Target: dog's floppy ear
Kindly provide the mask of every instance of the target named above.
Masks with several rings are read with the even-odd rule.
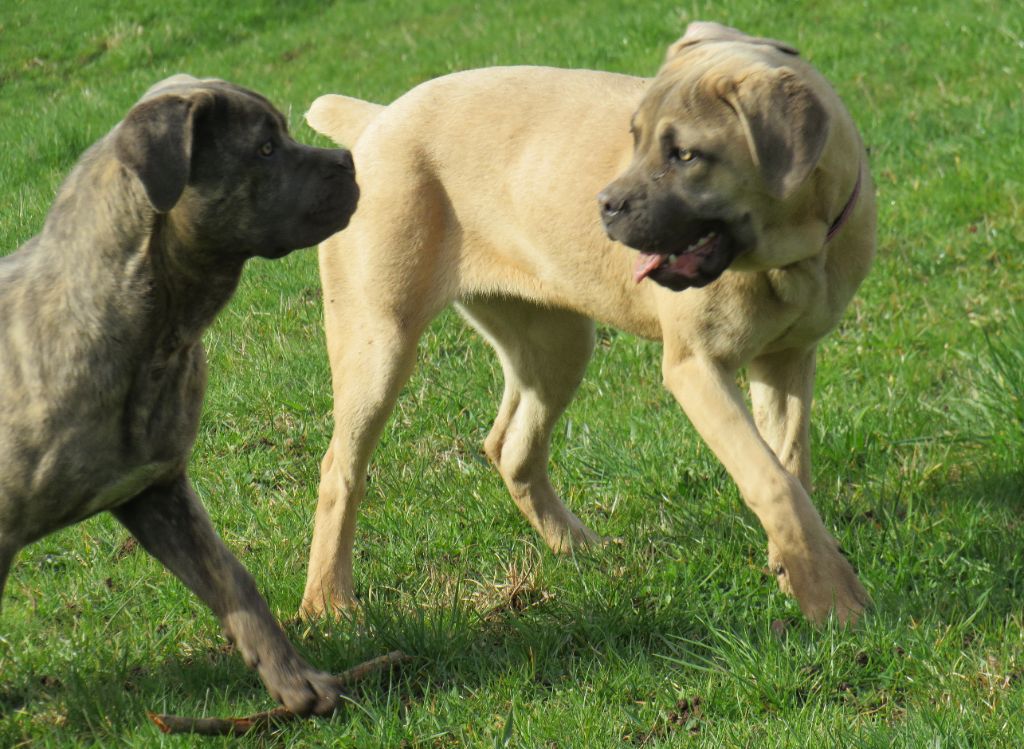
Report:
[[[768,38],[750,36],[734,28],[713,22],[696,21],[689,24],[683,36],[669,47],[666,56],[666,61],[670,60],[688,48],[706,42],[736,42],[771,46],[785,53],[793,55],[799,55],[798,50],[784,42]]]
[[[816,166],[828,139],[830,122],[829,114],[818,97],[788,68],[759,67],[738,81],[720,81],[719,92],[735,111],[743,127],[753,159],[771,193],[778,199],[786,199],[804,182]]]
[[[176,94],[159,95],[144,100],[133,108],[119,126],[115,138],[115,152],[118,159],[140,179],[149,200],[156,211],[166,213],[174,207],[183,192],[189,177],[196,112],[212,97],[207,91],[187,96]]]

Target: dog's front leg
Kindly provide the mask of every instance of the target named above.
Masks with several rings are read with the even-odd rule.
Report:
[[[226,547],[214,529],[207,514],[186,477],[182,476],[170,485],[153,487],[114,511],[115,516],[125,525],[147,550],[177,576],[210,607],[219,618],[226,636],[236,645],[247,665],[256,669],[271,695],[289,709],[300,714],[327,714],[337,706],[340,686],[334,678],[309,666],[294,649],[275,620],[250,575]]]
[[[815,348],[805,351],[786,351],[754,358],[747,367],[750,382],[749,389],[755,422],[760,433],[786,470],[799,479],[806,490],[811,492],[811,463],[809,429],[815,370]]]
[[[755,358],[748,366],[749,389],[755,422],[761,435],[789,473],[798,478],[809,495],[812,489],[809,429],[815,370],[815,348],[804,351],[783,351]],[[792,596],[793,591],[778,548],[769,540],[768,549],[768,566],[776,575],[781,589]]]
[[[868,597],[848,562],[839,551],[838,545],[824,526],[801,481],[786,470],[758,431],[731,372],[714,362],[696,355],[678,355],[666,344],[663,368],[665,384],[683,408],[700,434],[736,481],[743,499],[765,529],[771,546],[777,553],[776,563],[784,568],[787,580],[804,613],[812,622],[821,623],[833,612],[841,622],[854,622],[868,603]]]

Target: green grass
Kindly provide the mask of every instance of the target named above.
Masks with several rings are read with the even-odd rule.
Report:
[[[538,63],[652,74],[689,19],[713,19],[793,42],[832,80],[862,126],[880,191],[879,257],[872,274],[820,354],[813,437],[817,506],[860,570],[877,607],[855,631],[812,630],[764,573],[764,537],[728,477],[660,386],[659,347],[604,328],[586,382],[555,435],[551,474],[570,504],[592,528],[623,543],[575,558],[552,557],[520,518],[480,450],[502,387],[496,361],[479,339],[447,313],[425,335],[418,368],[383,436],[371,473],[357,539],[357,587],[366,607],[354,622],[297,622],[321,456],[329,438],[330,393],[314,252],[251,265],[236,298],[209,333],[211,388],[192,467],[195,481],[224,537],[252,572],[294,639],[313,662],[335,671],[396,646],[417,658],[399,673],[364,683],[352,704],[332,719],[288,726],[275,738],[226,742],[257,746],[788,747],[1012,747],[1024,745],[1024,440],[1022,416],[1024,389],[1024,102],[1024,15],[1019,1],[939,0],[927,7],[885,2],[550,2],[249,1],[213,3],[185,0],[58,3],[8,0],[0,17],[0,252],[8,252],[38,231],[58,183],[82,150],[111,127],[150,83],[177,71],[222,77],[262,90],[285,111],[300,139],[321,143],[300,120],[311,99],[330,90],[387,102],[423,80],[458,69],[495,64]],[[161,737],[145,718],[145,710],[217,715],[242,714],[270,707],[258,680],[224,644],[213,617],[170,575],[131,545],[115,521],[100,517],[42,540],[18,556],[0,617],[0,746],[188,746],[196,739]]]

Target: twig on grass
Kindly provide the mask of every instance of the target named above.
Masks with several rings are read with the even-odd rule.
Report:
[[[241,736],[253,731],[266,731],[302,717],[282,707],[244,717],[220,718],[200,718],[152,713],[147,711],[147,717],[165,734],[187,733],[211,736]]]
[[[241,736],[254,731],[267,731],[303,717],[283,707],[242,717],[222,718],[196,718],[146,712],[149,719],[164,733],[190,733],[201,735]],[[397,650],[359,664],[339,674],[337,678],[342,686],[349,686],[365,678],[372,673],[411,660],[411,657]]]

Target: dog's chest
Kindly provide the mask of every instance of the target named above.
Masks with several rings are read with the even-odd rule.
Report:
[[[102,511],[112,509],[132,499],[152,485],[169,481],[179,475],[183,469],[180,460],[151,462],[134,467],[119,475],[111,481],[103,485],[82,505],[80,517],[84,518]]]
[[[113,385],[117,378],[92,371],[89,380],[63,384],[62,397],[33,403],[34,408],[23,408],[19,418],[10,423],[8,473],[0,478],[0,506],[6,496],[17,511],[5,521],[0,507],[0,521],[4,521],[13,535],[30,540],[125,503],[153,485],[169,482],[185,472],[198,423],[204,381],[201,355],[172,366],[163,366],[156,378],[150,365],[141,366],[132,385]]]
[[[790,318],[787,324],[775,335],[769,338],[768,350],[778,350],[807,347],[814,344],[835,327],[848,299],[828,284],[827,274],[822,264],[810,261],[790,269],[777,269],[766,272],[765,279],[774,297],[786,312],[779,315],[782,319]]]
[[[37,459],[7,477],[10,481],[0,484],[0,528],[24,543],[29,543],[54,531],[125,503],[154,485],[171,481],[183,473],[187,459],[184,455],[154,459],[136,460],[115,457],[110,450],[104,450],[105,441],[100,434],[94,434],[92,443],[81,432],[73,435],[61,435],[47,449],[34,453]],[[79,444],[88,444],[91,449],[72,453],[65,442],[67,437]]]

